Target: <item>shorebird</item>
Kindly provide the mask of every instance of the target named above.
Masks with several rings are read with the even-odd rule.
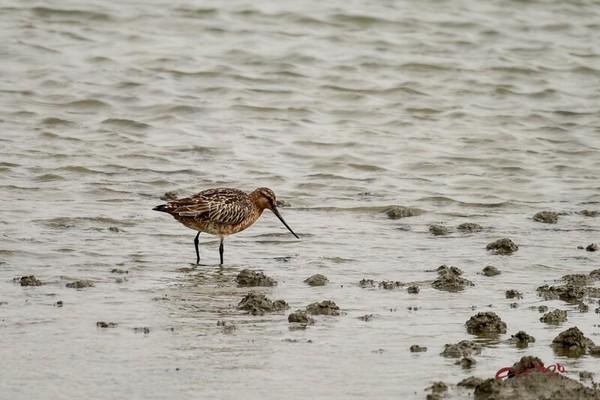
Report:
[[[223,262],[223,255],[224,251],[223,240],[229,235],[237,233],[251,226],[261,215],[265,209],[271,210],[295,237],[299,238],[288,225],[277,210],[275,193],[271,190],[263,187],[255,190],[249,194],[237,189],[227,188],[220,188],[204,190],[187,198],[178,199],[153,208],[154,210],[168,213],[185,226],[198,232],[194,241],[197,258],[196,265],[200,260],[198,245],[198,238],[201,232],[219,236],[220,240],[219,252],[221,266]]]

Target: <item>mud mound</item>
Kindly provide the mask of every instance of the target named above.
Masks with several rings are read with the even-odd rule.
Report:
[[[15,278],[15,281],[19,281],[21,286],[41,286],[42,282],[35,277],[34,275],[29,275],[31,276],[24,276],[19,279],[20,278]]]
[[[398,219],[408,217],[417,216],[426,212],[420,209],[395,205],[385,210],[387,216],[392,219]]]
[[[532,343],[535,342],[535,338],[524,331],[520,331],[515,334],[516,335],[511,335],[509,342],[514,344],[518,347],[523,348],[523,347],[527,347],[530,342]]]
[[[321,274],[315,274],[303,281],[310,286],[323,286],[327,284],[329,279],[325,276]]]
[[[557,325],[563,322],[567,321],[567,311],[558,309],[557,309],[543,315],[540,319],[540,321],[549,324],[553,324]]]
[[[586,288],[569,284],[558,286],[550,286],[546,284],[537,288],[537,292],[546,300],[559,299],[564,301],[571,302],[581,301],[585,297],[586,293]]]
[[[433,234],[433,235],[440,236],[446,235],[450,234],[448,228],[442,225],[437,224],[433,224],[429,226],[429,232]]]
[[[250,311],[249,312],[254,315],[263,315],[268,312],[272,312],[281,311],[289,309],[288,304],[283,300],[277,300],[273,302],[269,299],[262,293],[250,292],[238,303],[238,309]]]
[[[291,323],[298,323],[303,324],[310,325],[314,324],[314,319],[308,315],[306,311],[298,310],[288,315],[288,322]]]
[[[446,344],[444,350],[441,354],[444,357],[449,357],[453,358],[466,357],[473,355],[477,355],[481,353],[482,346],[472,341],[467,340],[463,340],[458,343],[454,344]]]
[[[323,315],[340,316],[340,310],[338,306],[334,302],[330,300],[324,300],[326,301],[312,303],[307,306],[306,309],[307,312],[314,315]]]
[[[495,276],[501,274],[501,273],[496,267],[492,266],[485,266],[482,271],[483,275],[488,276],[488,277]]]
[[[463,223],[458,226],[457,229],[462,232],[469,233],[480,231],[483,229],[482,226],[476,223]]]
[[[239,273],[235,279],[239,286],[257,286],[268,287],[276,285],[277,283],[275,280],[267,276],[263,272],[258,272],[248,269],[244,269]]]
[[[512,240],[507,238],[505,238],[489,243],[486,247],[486,249],[491,251],[496,254],[511,254],[517,251],[518,247]]]
[[[558,213],[550,211],[542,211],[537,213],[533,216],[533,220],[537,222],[545,223],[556,224],[558,219]]]
[[[494,334],[501,333],[506,333],[507,329],[507,325],[502,321],[498,315],[493,312],[481,312],[471,317],[466,323],[467,328],[467,332],[473,334],[486,334],[490,333]]]
[[[358,284],[363,288],[373,288],[377,287],[381,289],[388,290],[392,290],[401,288],[405,285],[399,281],[394,281],[390,280],[377,282],[371,279],[363,279]]]
[[[66,284],[66,287],[70,288],[81,289],[81,288],[94,287],[94,283],[92,281],[86,280],[79,280],[77,281],[71,282]]]
[[[453,266],[449,267],[445,265],[442,265],[436,270],[438,274],[438,278],[432,283],[432,287],[439,290],[452,292],[456,292],[464,290],[466,286],[475,286],[472,282],[459,276],[462,275],[462,271],[458,268]]]
[[[594,342],[590,339],[584,336],[582,332],[576,327],[572,327],[561,333],[553,339],[552,345],[556,352],[562,355],[578,357],[583,355],[595,346]]]

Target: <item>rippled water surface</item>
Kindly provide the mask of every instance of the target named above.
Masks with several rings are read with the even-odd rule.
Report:
[[[574,325],[600,345],[598,299],[593,299],[588,313],[562,301],[544,301],[534,289],[570,273],[587,273],[600,267],[598,254],[576,248],[600,241],[598,218],[579,212],[600,210],[600,9],[596,1],[356,1],[342,2],[140,1],[100,2],[77,0],[43,2],[8,0],[0,4],[0,208],[0,357],[0,399],[58,398],[278,398],[424,398],[433,381],[456,383],[471,374],[486,379],[527,353],[565,364],[570,378],[584,370],[600,372],[595,358],[568,359],[554,354],[549,344],[558,333]],[[290,204],[280,211],[302,240],[295,240],[268,210],[253,227],[225,241],[225,266],[218,266],[218,239],[201,234],[202,265],[192,269],[194,232],[152,209],[167,190],[183,197],[204,189],[225,186],[249,190],[265,185]],[[278,281],[277,287],[256,289],[272,299],[284,299],[294,311],[316,301],[333,300],[343,311],[339,317],[317,316],[315,325],[295,330],[287,321],[288,312],[253,316],[235,307],[250,289],[238,287],[234,279],[243,268],[259,270]],[[479,311],[494,311],[508,324],[508,332],[492,340],[468,335],[464,322]],[[440,355],[444,344],[474,339],[486,344],[474,367],[466,370]],[[458,266],[475,285],[456,294],[432,289],[433,270],[443,264]],[[359,287],[360,279],[418,282],[420,293]],[[540,323],[539,305],[568,310],[568,321],[558,327]],[[485,244],[507,236],[521,247],[508,257],[489,253]],[[395,204],[425,210],[420,216],[391,220],[384,211]],[[528,349],[517,349],[506,340],[522,329],[537,339]],[[560,212],[557,225],[532,221],[534,213],[545,210]],[[327,286],[310,287],[302,281],[317,272],[330,278]],[[12,279],[34,274],[44,285],[24,288]],[[482,232],[463,234],[456,227],[465,221],[483,225]],[[428,231],[431,224],[446,225],[450,234],[436,237]],[[480,274],[485,265],[495,265],[503,274],[492,278]],[[94,287],[75,289],[64,286],[76,280],[92,280]],[[506,289],[523,291],[523,300],[505,299]],[[428,347],[426,353],[410,353],[412,343]],[[96,327],[100,321],[117,323],[113,328]]]

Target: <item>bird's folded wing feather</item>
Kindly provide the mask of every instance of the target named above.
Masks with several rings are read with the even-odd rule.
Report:
[[[233,225],[241,223],[252,211],[252,205],[249,199],[245,196],[238,196],[234,193],[223,192],[225,193],[200,193],[192,197],[178,200],[171,202],[170,206],[174,208],[170,212],[185,217],[191,217],[197,220],[203,220],[221,224]]]

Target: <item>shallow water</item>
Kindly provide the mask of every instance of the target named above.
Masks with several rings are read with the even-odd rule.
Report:
[[[0,195],[2,199],[0,261],[0,340],[2,360],[0,398],[234,398],[424,398],[433,381],[457,382],[471,375],[487,378],[529,353],[549,363],[564,362],[570,378],[585,370],[599,372],[595,358],[565,359],[554,354],[549,344],[558,333],[574,325],[600,345],[599,319],[592,305],[586,314],[561,301],[543,301],[534,289],[570,273],[587,273],[599,267],[598,254],[576,248],[600,241],[598,219],[577,213],[583,210],[599,210],[600,132],[600,10],[593,1],[495,1],[347,2],[338,5],[321,2],[121,2],[107,5],[84,0],[41,2],[8,1],[0,5],[0,26],[4,38],[0,47]],[[225,266],[218,267],[218,240],[201,234],[202,265],[192,270],[194,233],[164,214],[151,211],[165,192],[175,190],[181,196],[219,185],[248,190],[265,185],[291,204],[280,212],[302,240],[295,240],[268,210],[255,226],[225,241]],[[259,289],[272,299],[285,299],[293,310],[331,298],[344,311],[340,317],[316,317],[316,324],[304,330],[291,329],[286,313],[251,316],[235,308],[249,289],[237,287],[234,278],[244,268],[259,269],[279,282],[276,287]],[[476,312],[494,310],[508,324],[508,332],[495,340],[482,340],[466,333],[464,322]],[[487,343],[472,370],[464,370],[439,354],[444,345],[467,338]],[[429,287],[440,264],[457,265],[475,285],[459,293],[442,292]],[[359,287],[362,278],[420,283],[420,294]],[[538,305],[569,310],[568,321],[557,327],[539,323]],[[486,252],[486,243],[507,236],[521,247],[509,257]],[[421,216],[392,220],[383,211],[394,204],[426,210]],[[525,351],[508,344],[507,339],[521,329],[537,338]],[[533,222],[532,216],[543,209],[562,213],[556,225]],[[317,272],[330,278],[327,287],[309,287],[302,281]],[[455,228],[464,221],[482,224],[484,231],[465,235]],[[45,285],[24,288],[12,279],[34,274]],[[448,236],[432,236],[427,228],[435,222],[451,228]],[[76,290],[64,285],[79,279],[93,280],[95,287]],[[479,274],[485,265],[497,266],[503,273],[493,279]],[[507,288],[523,292],[522,300],[505,299]],[[409,353],[412,343],[429,347],[426,353]],[[114,328],[97,328],[97,321],[118,323]],[[217,321],[235,324],[236,330],[226,331]],[[358,318],[374,314],[369,323]]]

